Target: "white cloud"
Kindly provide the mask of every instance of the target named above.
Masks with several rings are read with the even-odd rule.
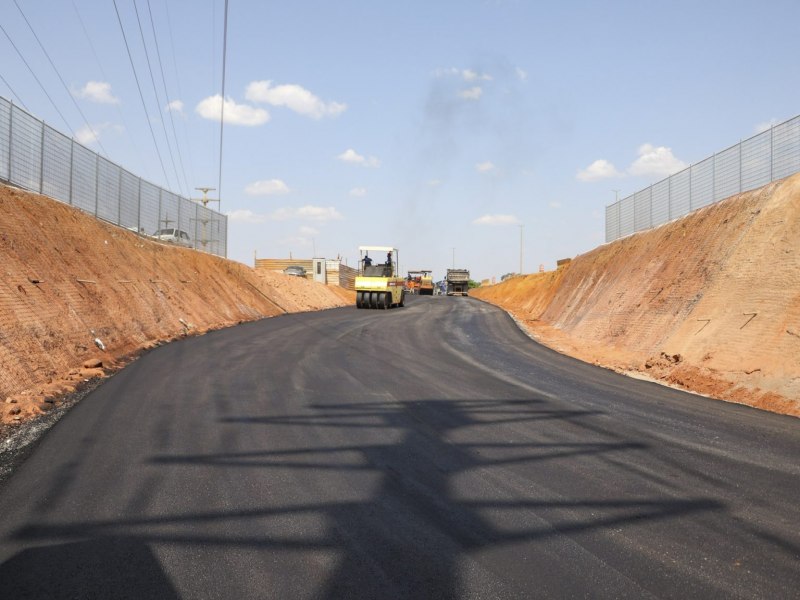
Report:
[[[246,209],[239,209],[226,214],[231,222],[252,223],[259,224],[257,223],[262,223],[268,220],[268,215],[258,214]]]
[[[75,138],[80,144],[87,145],[98,142],[102,134],[108,131],[112,131],[119,132],[123,131],[122,127],[107,122],[93,125],[84,125],[75,132]]]
[[[768,121],[757,124],[755,128],[755,134],[761,133],[770,129],[779,123],[778,119],[773,118]]]
[[[476,164],[475,167],[478,172],[483,173],[487,173],[492,172],[496,170],[496,166],[490,161],[484,161],[486,162]]]
[[[76,97],[89,100],[96,103],[105,104],[115,104],[119,103],[119,99],[112,95],[110,83],[93,81],[88,81],[82,89],[72,92]]]
[[[312,227],[306,226],[301,226],[298,231],[301,235],[306,236],[314,236],[319,234],[319,230],[316,229]]]
[[[594,181],[602,179],[618,177],[623,176],[612,163],[604,159],[597,159],[586,168],[578,172],[576,178],[582,181]]]
[[[288,84],[273,86],[271,81],[254,81],[247,86],[245,95],[247,99],[253,102],[267,103],[273,106],[284,106],[299,114],[316,119],[328,116],[337,116],[347,109],[346,104],[335,102],[324,102],[309,91],[299,85]]]
[[[368,167],[376,168],[380,165],[380,161],[375,157],[364,157],[352,149],[349,149],[336,157],[341,161]]]
[[[493,77],[489,74],[477,72],[471,69],[461,69],[454,67],[449,68],[438,68],[433,73],[435,77],[441,78],[450,76],[457,77],[466,82],[483,81],[492,81]]]
[[[352,197],[363,197],[367,195],[367,191],[365,188],[361,187],[357,187],[350,190],[349,195]]]
[[[182,115],[184,111],[184,105],[183,101],[179,100],[174,100],[169,102],[165,110],[177,113]]]
[[[288,193],[290,190],[286,183],[279,179],[271,179],[269,180],[259,180],[249,184],[245,188],[245,193],[252,196],[277,195]]]
[[[471,100],[478,100],[482,95],[483,89],[479,86],[475,86],[473,87],[459,92],[459,96],[464,99]]]
[[[633,162],[628,171],[631,175],[638,176],[646,176],[661,177],[670,175],[687,167],[688,165],[674,156],[670,148],[662,146],[656,147],[649,143],[645,143],[639,147],[638,151],[639,157]]]
[[[514,215],[500,214],[487,214],[473,220],[472,223],[478,225],[488,225],[492,226],[497,225],[517,225],[521,223],[519,219]]]
[[[516,67],[515,71],[517,76],[519,80],[524,82],[527,81],[528,75],[526,71],[519,67]]]
[[[437,187],[441,185],[442,183],[442,181],[438,179],[434,179],[427,182],[429,186],[433,187]]]
[[[555,201],[550,201],[549,204],[550,207],[556,209],[560,208],[561,206],[561,202]]]
[[[492,77],[487,74],[482,74],[474,71],[470,69],[465,69],[461,71],[461,75],[464,80],[468,82],[481,80],[486,81],[491,81]]]
[[[299,208],[285,207],[277,209],[271,213],[265,214],[259,214],[247,209],[241,209],[226,213],[231,221],[257,224],[269,221],[277,221],[300,220],[322,222],[343,219],[342,215],[333,207],[324,207],[308,205]]]
[[[226,98],[224,104],[224,122],[236,125],[253,126],[261,125],[269,121],[270,117],[269,113],[265,110],[244,104],[237,104],[232,98]],[[195,111],[202,117],[209,120],[220,121],[222,105],[222,100],[221,95],[217,94],[204,99],[196,106]]]

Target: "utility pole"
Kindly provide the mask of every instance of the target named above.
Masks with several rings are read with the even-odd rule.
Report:
[[[617,189],[612,189],[613,192],[615,192],[615,203],[619,201],[618,195],[621,190]]]
[[[520,232],[520,253],[519,270],[520,276],[523,272],[523,249],[524,247],[523,242],[523,238],[524,224],[519,224]]]
[[[455,269],[455,247],[451,247],[452,255],[452,268]]]
[[[200,199],[192,199],[201,203],[205,209],[209,202],[219,202],[220,199],[208,198],[208,191],[216,191],[216,188],[210,187],[196,187],[195,189],[203,193],[203,197]],[[201,243],[204,249],[209,241],[207,237],[206,229],[209,219],[205,218],[198,219],[202,224],[202,236]]]

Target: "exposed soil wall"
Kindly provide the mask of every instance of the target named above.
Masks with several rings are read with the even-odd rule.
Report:
[[[60,394],[71,391],[85,380],[117,367],[140,351],[167,340],[288,312],[322,309],[354,303],[354,293],[281,274],[258,272],[242,264],[187,249],[161,244],[96,219],[60,202],[0,185],[0,403],[3,423],[15,423],[50,409]]]
[[[800,416],[800,174],[704,208],[678,220],[594,249],[554,272],[520,277],[490,287],[473,290],[473,295],[508,309],[542,342],[581,359],[619,370],[650,377],[715,397]]]

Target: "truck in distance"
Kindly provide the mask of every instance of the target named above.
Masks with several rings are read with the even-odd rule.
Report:
[[[447,269],[446,282],[447,287],[446,292],[448,296],[456,295],[467,296],[469,287],[469,271],[466,269]]]

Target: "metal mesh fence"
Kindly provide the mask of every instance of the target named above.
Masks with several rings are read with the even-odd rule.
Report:
[[[101,219],[144,234],[153,234],[161,228],[177,228],[187,233],[192,247],[202,251],[222,256],[227,256],[227,217],[195,202],[154,185],[132,174],[37,119],[5,98],[0,98],[0,180],[72,205]]]
[[[606,242],[657,226],[702,207],[739,193],[757,188],[800,171],[800,116],[797,116],[695,164],[667,178],[606,207]]]

